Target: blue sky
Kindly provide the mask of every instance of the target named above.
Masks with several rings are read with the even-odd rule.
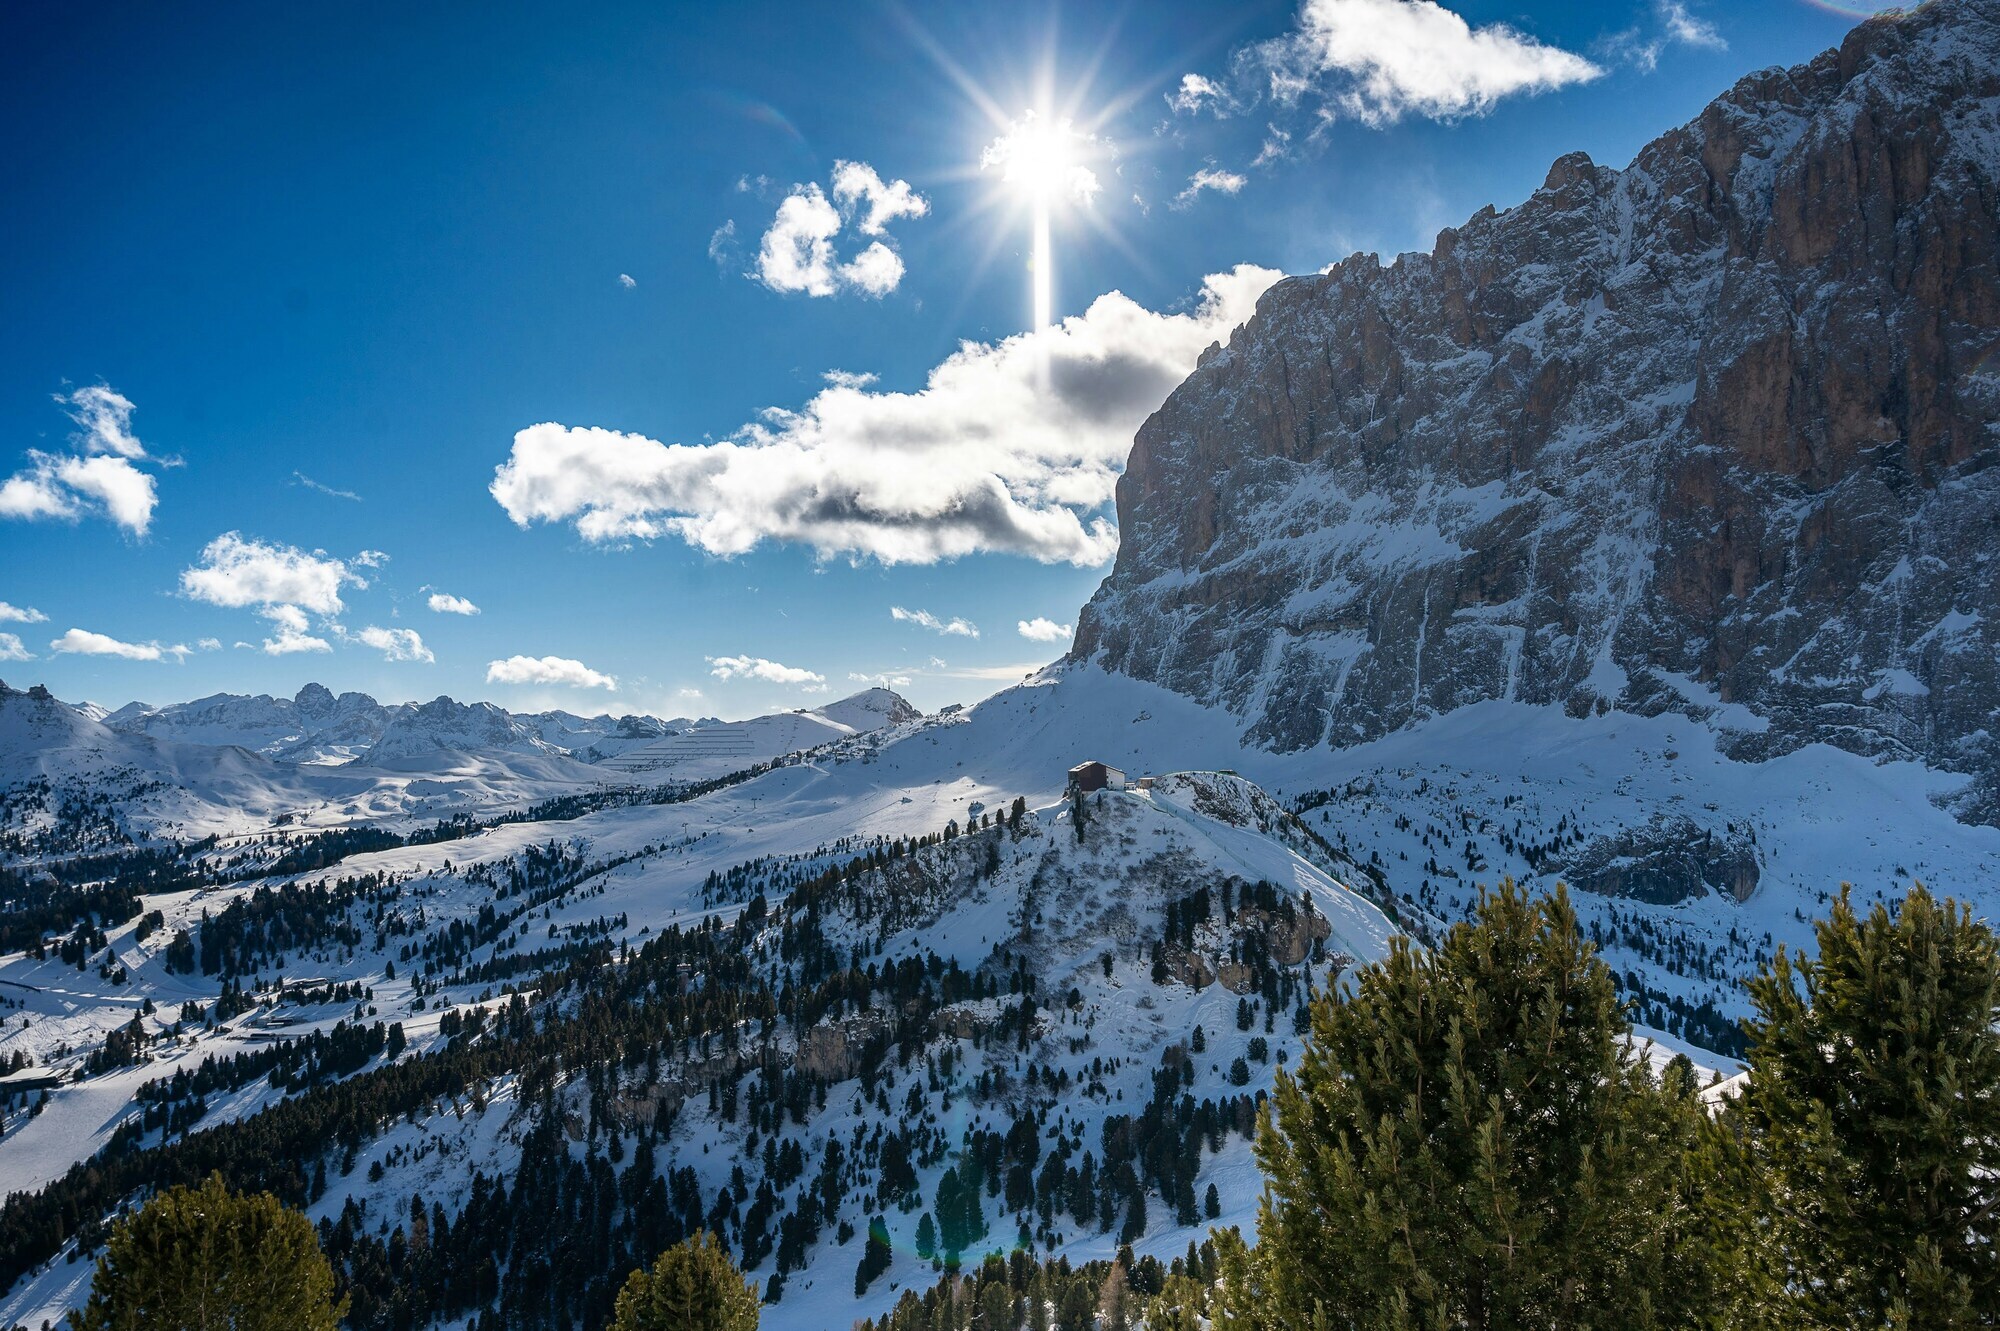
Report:
[[[1750,70],[1804,59],[1836,42],[1859,10],[1796,0],[1556,4],[1325,0],[1278,4],[883,5],[839,4],[9,6],[0,24],[0,366],[0,677],[111,705],[323,683],[389,698],[489,698],[513,706],[735,716],[814,703],[883,678],[926,707],[980,697],[1056,655],[1114,548],[1107,495],[1133,427],[1277,272],[1311,272],[1355,250],[1427,249],[1437,229],[1533,192],[1554,156],[1579,148],[1614,166]],[[1048,199],[1054,329],[1033,333],[1031,198]]]

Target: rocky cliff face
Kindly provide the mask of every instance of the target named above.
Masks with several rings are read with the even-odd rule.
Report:
[[[1123,544],[1113,571],[1083,613],[1073,654],[1235,711],[1250,743],[1285,751],[1353,743],[1485,698],[1704,715],[1748,758],[1822,740],[1873,755],[1914,756],[1976,777],[1962,811],[1991,821],[2000,813],[2000,149],[2000,0],[1938,0],[1907,16],[1868,22],[1809,65],[1754,74],[1616,172],[1576,154],[1557,161],[1529,201],[1441,233],[1431,255],[1353,256],[1325,274],[1283,281],[1141,429],[1116,498]]]

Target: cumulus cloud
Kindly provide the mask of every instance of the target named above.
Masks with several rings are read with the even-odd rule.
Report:
[[[55,396],[77,429],[70,434],[73,454],[28,450],[28,466],[0,483],[0,517],[28,520],[51,519],[75,521],[85,516],[104,516],[137,537],[146,535],[158,500],[155,479],[134,464],[150,458],[131,428],[134,403],[108,386],[99,384]]]
[[[24,661],[34,659],[34,654],[26,649],[21,638],[13,633],[0,632],[0,661]]]
[[[286,545],[264,542],[229,531],[208,542],[195,565],[183,571],[179,582],[184,593],[192,598],[226,608],[287,605],[322,614],[337,614],[343,607],[340,592],[344,585],[366,586],[366,582],[340,560]]]
[[[1197,171],[1190,179],[1188,185],[1171,202],[1169,206],[1179,211],[1191,206],[1202,192],[1209,191],[1235,196],[1245,185],[1248,179],[1240,174],[1212,167],[1207,167]]]
[[[28,468],[0,483],[0,516],[30,520],[50,518],[72,521],[91,514],[104,516],[137,536],[146,535],[158,499],[154,478],[124,457],[105,454],[88,457],[52,454],[30,449]]]
[[[263,607],[259,613],[274,624],[277,636],[263,640],[260,650],[274,656],[304,653],[322,653],[331,651],[331,645],[326,639],[314,636],[309,631],[309,621],[304,611],[293,605],[282,604]]]
[[[1073,625],[1060,624],[1046,617],[1037,617],[1030,620],[1017,621],[1017,631],[1021,636],[1032,641],[1043,642],[1065,641],[1073,636]]]
[[[869,164],[840,160],[834,167],[831,199],[816,181],[797,185],[780,203],[773,221],[762,237],[752,276],[775,291],[825,297],[849,290],[877,298],[898,287],[905,270],[902,259],[884,239],[888,223],[902,217],[921,217],[929,211],[929,203],[904,180],[885,182]],[[835,243],[845,228],[876,239],[843,261]],[[733,239],[733,221],[711,238],[710,257],[718,257],[718,246]]]
[[[618,281],[621,287],[628,290],[635,288],[637,284],[636,280],[631,275],[621,272],[618,276]]]
[[[711,667],[711,674],[722,680],[748,679],[789,686],[824,686],[825,676],[808,670],[789,666],[760,657],[743,656],[706,657]]]
[[[481,612],[478,606],[465,598],[435,591],[428,597],[428,608],[434,612],[468,616],[477,615]]]
[[[771,539],[808,545],[820,556],[923,564],[984,551],[1022,554],[1045,563],[1102,564],[1116,552],[1117,532],[1103,514],[1138,426],[1192,369],[1202,349],[1248,317],[1257,299],[1281,274],[1247,265],[1207,278],[1199,301],[1186,313],[1155,313],[1115,291],[1056,326],[991,343],[964,343],[914,392],[873,392],[849,383],[831,383],[798,410],[773,409],[732,437],[710,444],[673,444],[601,428],[542,423],[519,431],[489,490],[516,525],[570,521],[586,540],[609,543],[672,536],[713,555],[740,555]]]
[[[933,632],[948,636],[959,636],[977,639],[980,635],[976,626],[961,617],[943,620],[928,611],[920,610],[913,611],[894,605],[891,609],[892,618],[897,621],[916,624]]]
[[[929,212],[929,202],[902,179],[885,183],[873,167],[861,162],[838,161],[832,176],[833,197],[851,217],[855,226],[866,236],[880,236],[889,222],[901,217],[923,217]]]
[[[1296,31],[1252,49],[1249,62],[1265,74],[1272,97],[1285,104],[1309,96],[1322,99],[1327,107],[1373,126],[1389,125],[1411,114],[1444,120],[1485,113],[1504,97],[1549,91],[1598,78],[1604,71],[1585,57],[1545,44],[1501,22],[1474,28],[1460,15],[1429,0],[1305,0]]]
[[[38,610],[30,607],[18,607],[4,601],[0,601],[0,622],[38,623],[47,621],[47,616]]]
[[[368,625],[353,636],[361,644],[381,652],[386,660],[393,662],[416,662],[431,663],[435,661],[435,654],[424,645],[418,632],[411,629],[390,629]]]
[[[489,662],[485,680],[491,683],[526,685],[552,685],[581,688],[599,688],[616,692],[617,683],[614,677],[592,669],[577,660],[552,656],[538,658],[517,655],[505,659]]]
[[[137,661],[156,662],[171,656],[181,660],[192,650],[184,645],[165,647],[156,642],[136,643],[122,641],[104,634],[72,627],[50,644],[51,651],[57,654],[70,654],[107,657]]]

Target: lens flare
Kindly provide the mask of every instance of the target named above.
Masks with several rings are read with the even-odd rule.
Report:
[[[981,156],[981,171],[997,171],[1003,184],[1025,203],[1030,213],[1031,239],[1030,273],[1034,331],[1050,327],[1054,319],[1052,216],[1059,206],[1070,204],[1087,207],[1100,190],[1099,179],[1085,162],[1097,140],[1076,128],[1067,118],[1059,119],[1043,111],[1030,111],[986,147]],[[1047,365],[1040,366],[1045,388]]]
[[[1901,4],[1874,4],[1849,0],[1845,3],[1837,3],[1833,0],[1802,0],[1811,8],[1852,20],[1860,21],[1884,15],[1904,12],[1912,6]]]

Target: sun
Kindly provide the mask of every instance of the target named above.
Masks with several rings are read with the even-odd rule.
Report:
[[[998,170],[1002,183],[1014,191],[1030,210],[1032,232],[1031,271],[1034,330],[1048,328],[1053,320],[1053,269],[1052,216],[1058,206],[1072,202],[1087,207],[1099,189],[1098,178],[1084,160],[1095,140],[1079,130],[1066,118],[1058,119],[1045,112],[1030,111],[986,147],[981,156],[981,170]]]

